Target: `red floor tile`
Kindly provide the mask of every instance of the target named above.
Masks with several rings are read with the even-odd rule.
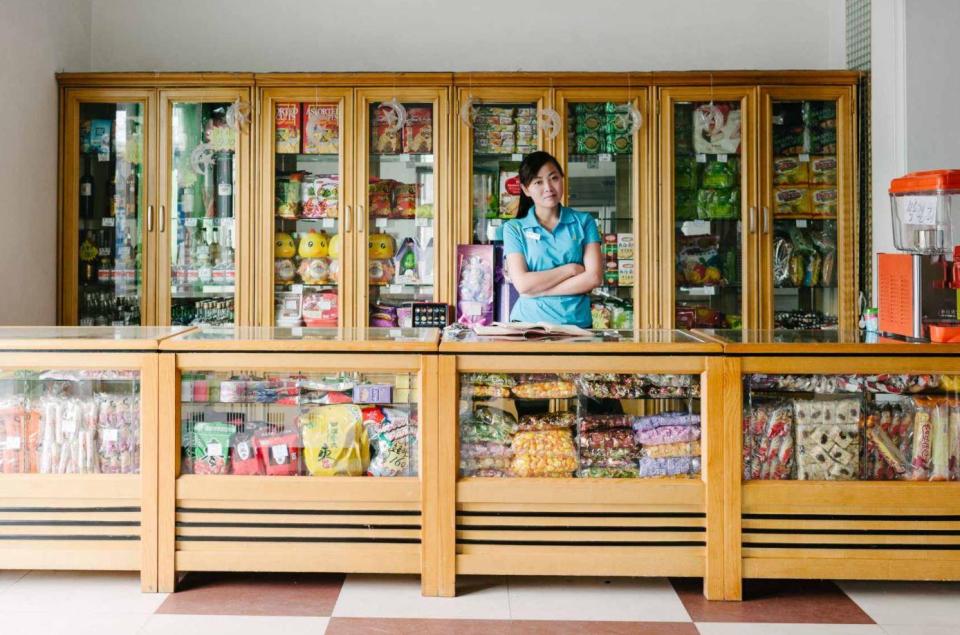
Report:
[[[743,586],[743,602],[708,601],[702,595],[702,580],[685,578],[670,580],[694,622],[808,623],[827,624],[874,624],[873,620],[838,587],[833,582],[814,580],[745,580]]]
[[[505,620],[414,619],[337,618],[331,618],[325,635],[448,635],[452,633],[459,635],[484,635],[488,634],[509,635],[580,635],[586,633],[593,635],[697,635],[698,631],[693,623],[619,622],[579,621]]]
[[[189,573],[178,586],[178,591],[168,597],[156,612],[174,614],[260,616],[330,616],[340,593],[344,578],[343,574],[259,573]]]

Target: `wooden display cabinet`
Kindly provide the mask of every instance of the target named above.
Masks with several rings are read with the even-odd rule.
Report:
[[[725,343],[724,416],[724,473],[729,476],[723,499],[726,532],[724,548],[724,599],[741,600],[743,578],[897,580],[960,580],[960,550],[956,538],[960,485],[951,474],[942,482],[923,480],[744,480],[742,420],[749,412],[747,376],[758,373],[779,377],[787,367],[791,375],[948,376],[960,374],[955,345],[918,345],[890,340],[862,344],[855,334],[831,334],[816,343],[789,342],[789,331],[747,332]],[[861,418],[859,479],[869,478],[866,455],[867,436],[861,430],[869,415],[885,406],[909,410],[931,398],[948,405],[955,396],[941,389],[895,395],[873,389],[824,395],[780,391],[771,396],[790,399],[860,398],[865,406]],[[912,468],[910,455],[906,456],[908,475]],[[953,434],[933,444],[953,440]],[[805,450],[795,446],[794,455]]]
[[[4,449],[0,473],[0,569],[139,570],[143,592],[157,591],[157,378],[157,341],[175,331],[155,328],[123,328],[117,329],[0,327],[0,382],[3,386]],[[133,398],[138,402],[137,420],[117,424],[110,414],[98,414],[99,409],[112,409],[123,399],[129,407]],[[131,457],[128,443],[138,435],[138,455]],[[124,445],[123,460],[113,451]]]
[[[463,373],[583,373],[684,374],[694,376],[700,385],[699,412],[702,418],[702,465],[699,477],[687,479],[609,478],[499,478],[458,476],[461,464],[458,426],[446,425],[439,430],[439,503],[440,595],[454,595],[457,574],[691,576],[704,577],[704,593],[709,599],[722,597],[723,525],[722,492],[724,481],[720,441],[722,361],[710,355],[720,348],[680,334],[646,332],[632,340],[629,333],[622,342],[588,342],[510,343],[491,341],[441,343],[439,365],[439,418],[445,422],[459,421],[466,407],[460,391]],[[637,405],[649,414],[667,407],[652,399]]]
[[[376,333],[329,330],[256,328],[171,339],[160,354],[160,416],[164,423],[160,433],[159,520],[159,589],[173,592],[178,573],[189,571],[320,571],[423,574],[425,594],[434,594],[429,585],[437,568],[432,508],[436,503],[435,473],[437,428],[435,355],[437,331],[403,332],[396,336],[385,330]],[[182,423],[188,409],[238,410],[248,422],[258,406],[271,412],[262,419],[276,425],[276,414],[294,422],[300,411],[294,403],[283,407],[220,399],[201,404],[187,400],[182,392],[192,373],[235,373],[239,370],[251,376],[344,373],[402,374],[411,384],[405,389],[415,408],[419,430],[419,476],[386,477],[334,476],[285,476],[188,473],[183,461]]]

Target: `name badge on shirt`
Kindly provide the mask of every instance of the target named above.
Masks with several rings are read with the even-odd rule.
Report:
[[[524,233],[525,238],[540,241],[540,235],[536,232],[532,230],[525,230]]]

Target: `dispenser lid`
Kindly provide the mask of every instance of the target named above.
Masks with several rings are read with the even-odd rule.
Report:
[[[934,170],[914,172],[892,180],[889,189],[890,195],[900,195],[933,192],[942,192],[951,191],[960,193],[960,170],[939,169],[941,170]]]

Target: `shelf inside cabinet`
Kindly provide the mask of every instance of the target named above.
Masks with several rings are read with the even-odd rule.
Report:
[[[434,164],[434,155],[432,154],[371,154],[370,158],[372,162],[387,163],[405,163]]]

